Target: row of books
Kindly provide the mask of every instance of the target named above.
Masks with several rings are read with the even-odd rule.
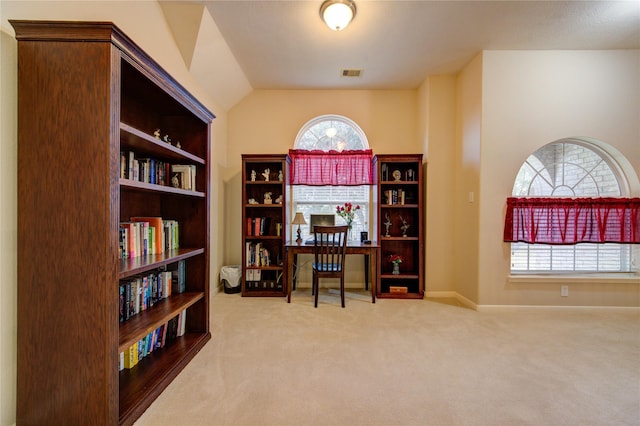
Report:
[[[133,368],[143,359],[155,350],[159,350],[185,334],[186,330],[186,308],[178,315],[156,329],[141,339],[119,354],[119,371]]]
[[[179,248],[179,223],[175,220],[164,220],[160,217],[131,217],[130,221],[120,223],[119,247],[120,249],[119,254],[121,258],[131,258],[149,255],[159,254]]]
[[[120,322],[124,322],[138,314],[150,308],[163,299],[169,297],[173,293],[181,293],[185,291],[185,265],[184,261],[179,261],[177,269],[172,271],[157,271],[125,281],[121,281],[119,285],[119,318]]]
[[[277,282],[272,280],[263,280],[259,281],[247,281],[245,285],[247,291],[263,291],[267,290],[278,291],[282,291],[283,287],[281,282]]]
[[[386,205],[405,205],[406,193],[403,189],[395,189],[393,190],[388,190],[384,191],[384,195],[386,199]]]
[[[256,217],[254,218],[247,218],[246,230],[247,236],[258,236],[271,235],[270,231],[271,225],[271,217]],[[279,223],[275,223],[275,236],[281,236],[282,230],[282,223],[277,222]]]
[[[246,266],[252,267],[271,266],[270,252],[261,242],[255,243],[250,242],[246,242],[245,253],[246,258],[245,259]]]
[[[169,186],[189,190],[196,190],[196,165],[172,164],[153,158],[138,158],[132,150],[127,152],[121,152],[120,159],[120,178],[164,186]]]

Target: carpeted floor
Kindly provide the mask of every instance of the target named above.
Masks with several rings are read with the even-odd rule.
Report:
[[[367,293],[348,292],[345,310],[339,307],[339,297],[322,290],[318,309],[313,308],[310,291],[300,290],[293,293],[291,305],[281,298],[242,298],[238,295],[217,294],[213,300],[211,326],[213,338],[135,424],[139,425],[518,425],[640,425],[640,311],[601,309],[505,309],[475,312],[449,300],[379,300],[372,305]]]

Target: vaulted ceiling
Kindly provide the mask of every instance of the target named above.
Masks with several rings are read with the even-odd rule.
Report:
[[[326,27],[318,14],[322,0],[229,0],[203,1],[159,1],[184,58],[192,73],[220,104],[228,109],[254,89],[416,89],[429,75],[457,73],[481,50],[571,50],[640,49],[640,1],[484,1],[356,0],[357,13],[352,23],[343,31],[335,32]],[[362,69],[361,77],[341,77],[342,69]]]

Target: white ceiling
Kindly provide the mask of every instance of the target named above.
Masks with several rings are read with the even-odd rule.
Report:
[[[194,28],[177,24],[179,16],[178,9],[199,6],[205,15],[210,15],[212,31],[203,31],[203,23],[193,43],[211,45],[211,40],[201,40],[205,35],[222,38],[226,55],[234,61],[234,66],[224,72],[214,72],[220,61],[221,49],[192,49],[201,56],[189,58],[193,66],[205,67],[208,87],[221,93],[235,86],[231,79],[238,78],[238,92],[254,89],[415,89],[430,75],[457,72],[482,50],[525,50],[640,49],[640,0],[612,1],[490,1],[356,0],[357,12],[355,19],[344,31],[336,32],[328,29],[320,19],[319,10],[322,0],[229,0],[210,0],[189,2],[174,2],[172,8],[165,8],[165,15],[178,41],[185,32],[194,33]],[[343,68],[363,69],[362,77],[340,77]],[[223,104],[233,103],[234,99],[247,93],[226,93]],[[220,94],[212,93],[213,99],[220,99]],[[226,80],[215,83],[216,78]]]

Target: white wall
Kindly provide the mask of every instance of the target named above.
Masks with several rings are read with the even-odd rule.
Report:
[[[448,295],[454,290],[455,255],[457,248],[454,243],[453,234],[455,228],[454,215],[456,193],[454,188],[456,167],[455,153],[456,149],[455,129],[456,123],[456,77],[452,75],[439,75],[428,77],[418,90],[419,104],[417,111],[417,119],[420,133],[419,138],[423,145],[424,159],[426,163],[425,176],[425,248],[425,290],[428,295]]]
[[[15,66],[16,48],[11,36],[3,32],[0,35],[0,197],[0,266],[0,336],[0,425],[9,425],[15,422],[16,347],[17,263],[17,115],[16,110],[17,82],[17,70]]]
[[[483,57],[479,53],[458,76],[456,94],[457,113],[455,163],[455,180],[453,189],[454,207],[454,228],[455,260],[454,286],[457,293],[474,304],[478,303],[479,206],[482,201],[479,184],[481,163],[480,151],[481,139],[483,90],[482,86],[483,66]]]
[[[502,242],[506,198],[511,195],[513,183],[519,168],[528,156],[545,144],[567,137],[591,137],[612,145],[627,158],[638,175],[640,170],[640,51],[489,51],[483,53],[481,165],[480,170],[479,283],[479,305],[506,304],[589,305],[640,306],[640,281],[613,284],[600,281],[589,283],[570,283],[570,297],[560,299],[560,282],[552,282],[529,284],[508,282],[510,253],[509,244]],[[640,188],[635,187],[635,196],[639,194]]]

